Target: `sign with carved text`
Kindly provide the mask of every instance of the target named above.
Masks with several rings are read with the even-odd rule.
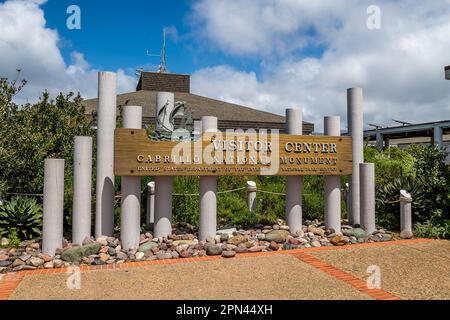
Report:
[[[251,133],[203,133],[196,141],[155,141],[148,138],[145,130],[131,129],[115,129],[115,148],[114,171],[116,176],[188,176],[255,175],[334,175],[339,176],[352,174],[352,150],[350,137],[308,136],[279,134]]]

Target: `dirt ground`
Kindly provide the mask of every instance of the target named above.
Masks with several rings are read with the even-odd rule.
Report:
[[[224,259],[213,261],[167,265],[161,265],[114,270],[89,271],[81,273],[81,288],[77,290],[68,290],[66,283],[69,274],[59,274],[27,276],[16,289],[10,299],[91,299],[97,300],[108,299],[179,299],[183,300],[212,299],[224,300],[243,299],[255,299],[259,300],[278,299],[371,299],[366,295],[361,293],[349,285],[334,278],[322,272],[290,255],[274,255],[265,257],[254,257],[238,259]]]
[[[381,274],[381,288],[404,299],[450,299],[450,241],[432,241],[434,242],[385,246],[383,247],[359,248],[351,248],[344,250],[326,251],[310,253],[315,257],[355,276],[365,280],[369,275],[366,269],[370,266],[379,266]]]

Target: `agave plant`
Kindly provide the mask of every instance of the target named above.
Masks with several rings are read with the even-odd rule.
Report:
[[[386,208],[391,208],[387,211],[398,212],[398,203],[400,192],[400,190],[405,190],[411,194],[413,201],[412,206],[414,212],[419,212],[424,209],[424,203],[423,188],[420,182],[415,179],[411,177],[403,177],[399,178],[396,178],[385,184],[377,187],[377,192],[376,190],[378,204]]]
[[[37,203],[35,199],[24,197],[17,197],[0,206],[0,234],[3,236],[8,236],[13,230],[17,231],[18,235],[21,240],[32,239],[33,237],[40,236],[42,225],[42,206]]]

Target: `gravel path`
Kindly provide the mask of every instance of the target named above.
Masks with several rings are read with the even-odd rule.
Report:
[[[374,265],[379,266],[381,271],[381,282],[382,289],[397,295],[404,299],[450,299],[450,241],[434,241],[428,243],[397,245],[378,247],[351,248],[343,250],[315,252],[310,254],[317,258],[342,270],[348,272],[361,279],[367,279],[367,267]]]
[[[258,300],[283,299],[371,299],[366,295],[361,293],[349,285],[322,272],[290,255],[272,255],[274,256],[231,259],[223,259],[214,261],[143,267],[105,271],[83,272],[81,276],[81,290],[68,290],[66,284],[68,274],[41,275],[25,277],[9,299],[92,299],[96,300],[107,299],[216,299],[220,300],[241,299],[254,299]]]

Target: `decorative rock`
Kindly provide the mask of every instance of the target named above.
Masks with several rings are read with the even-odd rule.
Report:
[[[172,258],[176,258],[174,259],[179,258],[179,253],[175,251],[173,251],[171,252]]]
[[[12,266],[13,268],[21,265],[25,265],[25,261],[23,261],[23,260],[19,258],[20,259],[15,259],[13,263],[12,262]]]
[[[176,247],[180,245],[185,245],[183,244],[191,245],[195,245],[199,243],[200,242],[196,239],[190,240],[189,239],[183,240],[184,239],[180,240],[173,241],[172,245]]]
[[[9,259],[9,256],[7,255],[0,255],[0,261],[4,261]]]
[[[260,252],[266,248],[263,246],[255,246],[250,248],[247,250],[250,252]]]
[[[139,246],[138,251],[139,252],[145,252],[152,249],[153,248],[157,247],[159,245],[155,242],[149,241]]]
[[[108,245],[108,241],[107,238],[109,237],[103,236],[96,239],[97,244],[98,243],[102,245],[102,246],[106,246]]]
[[[215,243],[220,243],[221,241],[221,235],[216,235],[214,239],[215,239]]]
[[[53,262],[54,267],[57,268],[58,268],[63,266],[63,261],[60,259],[54,259]]]
[[[213,256],[222,254],[222,249],[221,247],[216,245],[211,245],[213,246],[208,246],[206,250],[206,254],[209,256]]]
[[[282,225],[281,227],[280,225],[280,230],[284,230],[289,231],[290,229],[290,227],[286,225]]]
[[[22,264],[24,265],[20,265],[14,268],[13,267],[13,271],[17,271],[30,270],[34,270],[38,268],[34,266],[28,265]]]
[[[35,250],[39,250],[40,248],[39,242],[38,244],[37,242],[32,244],[31,243],[30,248],[31,248]]]
[[[3,260],[5,261],[0,261],[0,267],[6,267],[11,265],[12,263],[12,262],[8,260]],[[21,261],[20,258],[19,260]]]
[[[145,256],[144,252],[139,251],[139,253],[138,251],[135,255],[136,260],[140,260]]]
[[[278,243],[280,243],[285,242],[289,234],[289,232],[285,230],[273,230],[265,235],[265,240],[268,241],[274,241]]]
[[[102,253],[101,254],[100,252],[99,257],[100,260],[105,262],[110,258],[108,254]]]
[[[248,251],[247,247],[243,246],[237,246],[234,251],[237,253],[244,253],[248,252]]]
[[[220,242],[224,242],[228,241],[229,237],[229,235],[224,233],[222,234],[220,234]]]
[[[321,247],[321,246],[320,242],[316,241],[312,241],[314,242],[311,242],[311,246],[314,247]]]
[[[391,241],[392,239],[392,235],[390,234],[382,234],[381,241],[385,242],[386,241]]]
[[[311,232],[315,235],[321,236],[321,237],[325,236],[325,230],[320,228],[315,227],[312,225],[310,225],[307,230],[309,231],[307,232]]]
[[[49,255],[45,254],[40,254],[39,257],[44,260],[45,263],[50,262],[52,259],[53,258]]]
[[[102,245],[98,242],[84,246],[76,247],[69,248],[63,251],[61,255],[62,260],[72,262],[79,261],[84,257],[86,257],[90,255],[95,254],[100,250],[101,246]]]
[[[269,246],[270,249],[276,251],[279,249],[279,245],[274,241],[272,241]]]
[[[30,256],[32,255],[26,254],[21,256],[18,258],[25,262],[32,257]]]
[[[49,261],[51,262],[47,262],[44,264],[44,268],[47,269],[52,269],[53,267],[53,262]]]
[[[342,246],[347,244],[348,242],[346,238],[346,237],[338,235],[335,236],[330,239],[330,241],[331,243],[336,246]]]
[[[119,260],[126,260],[127,258],[127,254],[126,254],[122,252],[118,252],[117,254],[116,252],[116,258]]]
[[[236,253],[235,251],[223,251],[222,253],[222,257],[227,258],[231,258],[235,257]]]
[[[283,242],[282,250],[290,250],[292,249],[292,245],[289,243],[285,242],[284,244]]]
[[[191,256],[191,254],[186,250],[184,250],[179,253],[179,254],[181,258],[187,258]]]
[[[30,264],[36,267],[38,267],[44,264],[44,260],[40,258],[36,257],[31,257],[30,260]]]
[[[160,252],[156,255],[157,259],[162,260],[167,259],[171,259],[172,257],[171,253]]]
[[[263,233],[258,233],[257,235],[257,239],[261,241],[264,240],[265,240],[266,235]]]
[[[359,228],[355,228],[351,229],[347,229],[343,230],[343,233],[344,235],[349,237],[352,236],[356,237],[358,239],[363,238],[366,236],[366,232],[363,229]]]
[[[239,244],[247,241],[247,238],[245,236],[241,235],[237,235],[232,237],[227,241],[229,245],[230,244],[238,246]]]
[[[111,256],[115,256],[116,254],[116,249],[111,247],[109,247],[107,251],[107,253]]]
[[[290,244],[295,245],[299,245],[300,241],[298,239],[294,238],[290,238],[289,241]]]

